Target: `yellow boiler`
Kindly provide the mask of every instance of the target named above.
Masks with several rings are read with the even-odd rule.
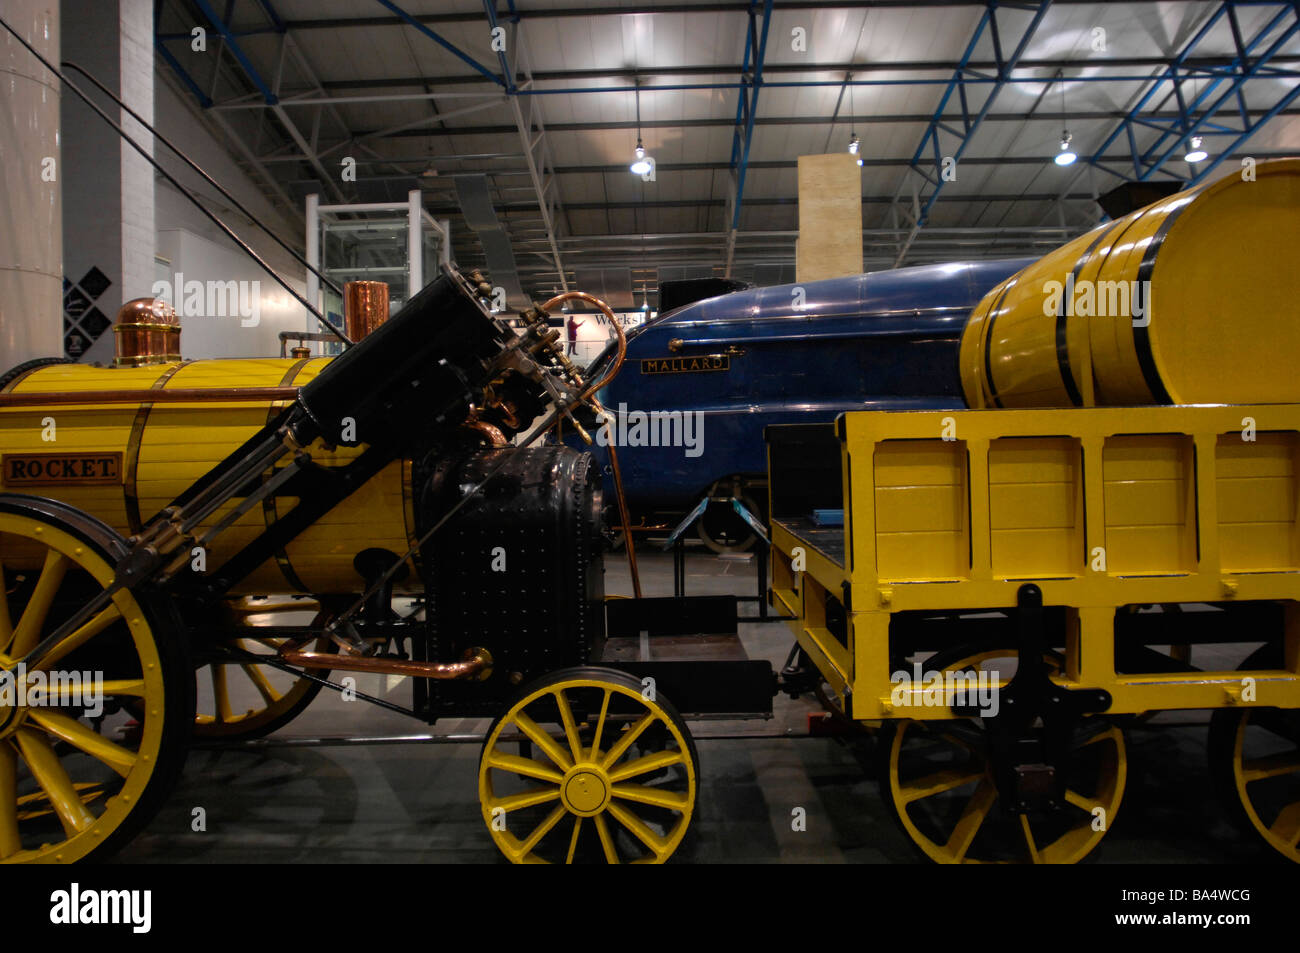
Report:
[[[0,491],[55,498],[94,515],[127,537],[140,530],[141,525],[257,432],[287,405],[283,401],[248,397],[248,388],[295,388],[308,383],[331,359],[266,359],[184,360],[151,366],[103,368],[79,364],[50,364],[15,375],[2,389],[6,395],[50,395],[50,403],[0,407]],[[235,594],[299,591],[317,594],[357,593],[365,584],[352,562],[358,552],[375,546],[402,555],[415,543],[410,460],[394,461],[291,542],[236,589]],[[273,498],[248,513],[215,540],[205,558],[212,569],[242,549],[280,515]],[[240,389],[239,399],[186,402],[104,402],[103,392],[189,390]],[[364,449],[341,447],[327,451],[313,446],[312,455],[323,466],[343,466]],[[238,496],[203,525],[210,525],[240,502]],[[89,393],[87,402],[66,403],[67,394]],[[278,509],[286,512],[297,500],[281,497]],[[419,573],[409,573],[408,584],[417,584]]]
[[[1216,181],[1184,191],[1091,230],[1000,283],[974,309],[961,338],[960,363],[963,391],[972,408],[1222,403],[1275,403],[1300,401],[1300,380],[1293,368],[1300,351],[1300,310],[1291,282],[1300,269],[1300,159],[1260,162]]]

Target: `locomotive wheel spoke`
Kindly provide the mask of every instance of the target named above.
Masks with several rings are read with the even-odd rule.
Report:
[[[584,818],[578,815],[574,820],[571,833],[568,850],[566,854],[566,864],[573,864],[581,829]]]
[[[89,828],[94,823],[94,817],[85,807],[72,781],[49,742],[34,731],[24,728],[17,732],[16,739],[23,758],[40,788],[44,791],[69,837]]]
[[[557,742],[531,718],[520,711],[514,718],[515,723],[522,732],[531,740],[562,770],[567,770],[572,766],[572,762]]]
[[[21,839],[18,826],[17,813],[17,753],[9,741],[0,742],[0,860],[18,852],[21,848]]]
[[[1300,800],[1290,804],[1279,813],[1269,829],[1270,833],[1282,843],[1294,848],[1300,844]]]
[[[9,652],[13,636],[13,626],[9,610],[8,599],[0,595],[0,652]],[[0,560],[0,592],[2,592],[5,575],[3,560]]]
[[[656,834],[633,813],[615,803],[611,803],[608,809],[609,813],[649,849],[657,859],[663,855],[668,846],[665,839]]]
[[[69,560],[61,553],[52,549],[48,552],[35,587],[14,631],[11,654],[17,657],[23,656],[38,644],[49,611],[69,566]]]
[[[1031,864],[1039,864],[1043,862],[1035,843],[1030,823],[1029,817],[1024,814],[1020,814],[1020,822],[1029,856]]]
[[[122,618],[121,611],[115,604],[110,603],[75,630],[56,644],[38,660],[28,666],[29,670],[47,670],[70,653],[88,642],[111,625]]]
[[[976,770],[962,769],[953,769],[940,771],[900,785],[902,800],[905,804],[952,790],[981,779],[986,773],[982,767]]]
[[[619,784],[612,788],[613,795],[623,799],[679,811],[684,810],[687,806],[687,798],[686,794],[638,784]]]
[[[137,755],[103,736],[75,719],[56,711],[33,709],[28,717],[54,736],[107,765],[122,777],[126,777],[137,760]]]
[[[600,753],[600,744],[605,723],[611,696],[611,692],[607,688],[603,694],[601,708],[594,731],[589,756],[590,760],[594,761],[598,760]]]
[[[997,797],[996,788],[987,778],[980,782],[971,798],[967,803],[945,846],[955,861],[959,864],[964,859],[975,837],[986,818]]]
[[[557,804],[542,823],[536,826],[525,841],[518,847],[518,852],[521,857],[529,854],[545,835],[553,829],[566,814],[564,806]]]
[[[258,667],[250,664],[243,664],[239,666],[255,687],[268,706],[275,704],[282,697],[273,688],[268,680]]]
[[[563,775],[558,771],[531,758],[494,751],[488,757],[488,766],[511,772],[519,776],[552,782],[557,785],[563,780]]]
[[[601,766],[607,770],[619,760],[636,740],[650,725],[655,719],[652,714],[646,714],[630,727],[610,749],[605,754]]]
[[[229,694],[227,677],[224,665],[214,664],[211,668],[211,677],[216,721],[220,723],[229,722],[233,717]]]
[[[571,765],[582,758],[583,747],[580,742],[577,728],[572,709],[562,688],[555,690],[554,695],[570,750],[572,758]]]
[[[520,793],[497,799],[490,806],[494,808],[498,808],[507,813],[545,803],[559,798],[560,792],[558,787],[546,787],[542,788],[533,788]]]
[[[1066,802],[1091,815],[1096,807],[1104,807],[1098,799],[1087,797],[1071,789],[1067,789],[1065,793],[1065,798]]]
[[[610,864],[620,864],[620,858],[618,854],[604,815],[600,814],[595,816],[594,820],[606,862]]]
[[[491,836],[506,857],[514,863],[663,862],[678,848],[690,823],[697,790],[695,752],[684,722],[665,700],[642,697],[640,681],[625,673],[592,666],[555,672],[526,687],[513,705],[495,720],[484,743],[479,770],[479,803]],[[520,739],[520,754],[513,754],[512,739]],[[594,826],[595,837],[581,836]],[[602,752],[607,734],[612,745]],[[528,832],[521,839],[510,831]]]
[[[1243,760],[1242,767],[1242,779],[1247,784],[1264,779],[1282,776],[1300,771],[1300,751],[1292,751],[1259,758]]]
[[[668,750],[651,755],[647,755],[624,764],[616,770],[609,772],[608,776],[610,781],[615,783],[673,765],[682,763],[684,759],[682,754],[677,751]]]
[[[247,740],[272,733],[292,720],[309,706],[322,687],[314,678],[327,678],[331,672],[325,669],[314,670],[313,676],[281,670],[271,663],[278,661],[280,650],[290,639],[257,634],[265,624],[244,621],[234,627],[235,635],[222,644],[225,650],[196,671],[196,680],[211,682],[211,702],[204,696],[197,714],[194,734],[197,739]],[[319,633],[332,618],[332,613],[323,609],[316,612],[307,629]],[[326,635],[315,637],[312,650],[318,652],[336,652],[338,647]],[[279,610],[291,615],[307,611],[295,605]],[[251,613],[260,617],[277,610],[269,609],[262,613]]]

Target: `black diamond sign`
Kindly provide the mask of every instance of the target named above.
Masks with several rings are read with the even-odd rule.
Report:
[[[80,317],[90,305],[92,301],[75,285],[64,297],[64,309],[67,314],[75,318]]]
[[[64,342],[66,355],[74,359],[80,356],[86,349],[87,343],[84,337],[78,331],[73,331],[65,336]]]
[[[79,282],[81,289],[87,293],[92,300],[98,299],[112,283],[98,268],[93,266]]]
[[[98,339],[110,325],[109,321],[97,308],[92,306],[80,319],[81,328],[85,331],[92,341]]]

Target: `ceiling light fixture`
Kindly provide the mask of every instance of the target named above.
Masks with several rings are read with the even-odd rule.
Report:
[[[852,82],[852,73],[850,72],[847,77],[846,82],[849,87],[850,99],[850,114],[851,136],[848,148],[848,152],[855,157],[859,167],[863,166],[863,160],[860,154],[860,140],[856,133],[852,128],[855,124],[854,94]]]
[[[638,134],[636,147],[634,151],[634,160],[629,168],[633,174],[644,177],[649,176],[655,169],[653,157],[648,156],[642,142],[640,121],[639,96],[639,79],[635,89],[637,130]]]
[[[1188,150],[1184,156],[1184,160],[1189,163],[1195,163],[1203,161],[1208,157],[1208,153],[1202,148],[1202,136],[1195,135],[1190,138]]]
[[[638,138],[637,146],[634,152],[635,159],[629,168],[632,173],[638,175],[645,175],[649,173],[652,167],[640,138]]]
[[[1071,147],[1072,137],[1067,127],[1063,129],[1058,152],[1054,157],[1055,164],[1064,167],[1072,164],[1077,160],[1077,155]],[[1065,120],[1065,85],[1062,72],[1057,72],[1061,83],[1062,119]]]
[[[1058,152],[1054,158],[1054,162],[1059,166],[1068,166],[1076,161],[1077,155],[1071,148],[1072,135],[1066,129],[1062,135]]]

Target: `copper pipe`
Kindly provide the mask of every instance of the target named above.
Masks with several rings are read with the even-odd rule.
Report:
[[[489,651],[483,648],[467,649],[463,661],[452,663],[420,662],[411,660],[304,651],[284,651],[293,643],[287,643],[279,652],[280,658],[288,664],[311,668],[399,675],[442,680],[486,679],[492,673],[493,661]]]
[[[45,406],[59,404],[161,403],[246,402],[267,402],[279,400],[295,400],[300,392],[297,387],[259,387],[181,388],[166,390],[91,390],[76,392],[41,393],[35,392],[0,394],[0,408],[9,407]]]
[[[486,436],[494,448],[504,447],[508,445],[507,439],[499,428],[485,421],[479,420],[468,420],[462,425],[467,429],[479,431]]]
[[[627,348],[626,335],[610,307],[602,300],[586,293],[578,291],[572,291],[557,295],[543,304],[540,309],[548,312],[555,306],[569,300],[583,300],[596,306],[607,316],[615,330],[618,342],[616,357],[609,372],[599,381],[591,385],[581,394],[579,399],[585,399],[613,380],[623,365]]]
[[[344,284],[344,310],[346,333],[355,342],[361,340],[389,319],[389,288],[386,283],[378,281],[351,281]]]
[[[640,599],[642,595],[634,543],[631,530],[629,513],[626,503],[615,444],[615,436],[608,418],[604,418],[608,437],[608,447],[615,484],[616,496],[625,538],[625,544],[635,597]],[[603,412],[605,408],[599,408]]]
[[[588,386],[578,399],[586,400],[611,381],[620,371],[626,356],[627,344],[625,332],[610,308],[603,300],[583,292],[572,291],[557,295],[543,304],[541,310],[549,312],[554,306],[569,300],[582,300],[595,305],[607,316],[616,333],[618,344],[615,359],[608,373],[595,383]],[[629,567],[636,598],[642,598],[642,593],[631,530],[629,513],[624,494],[612,427],[606,417],[605,424],[609,438],[608,445],[615,484],[616,496],[624,535]],[[593,399],[596,409],[603,414],[605,410]],[[556,422],[558,435],[560,417]]]

